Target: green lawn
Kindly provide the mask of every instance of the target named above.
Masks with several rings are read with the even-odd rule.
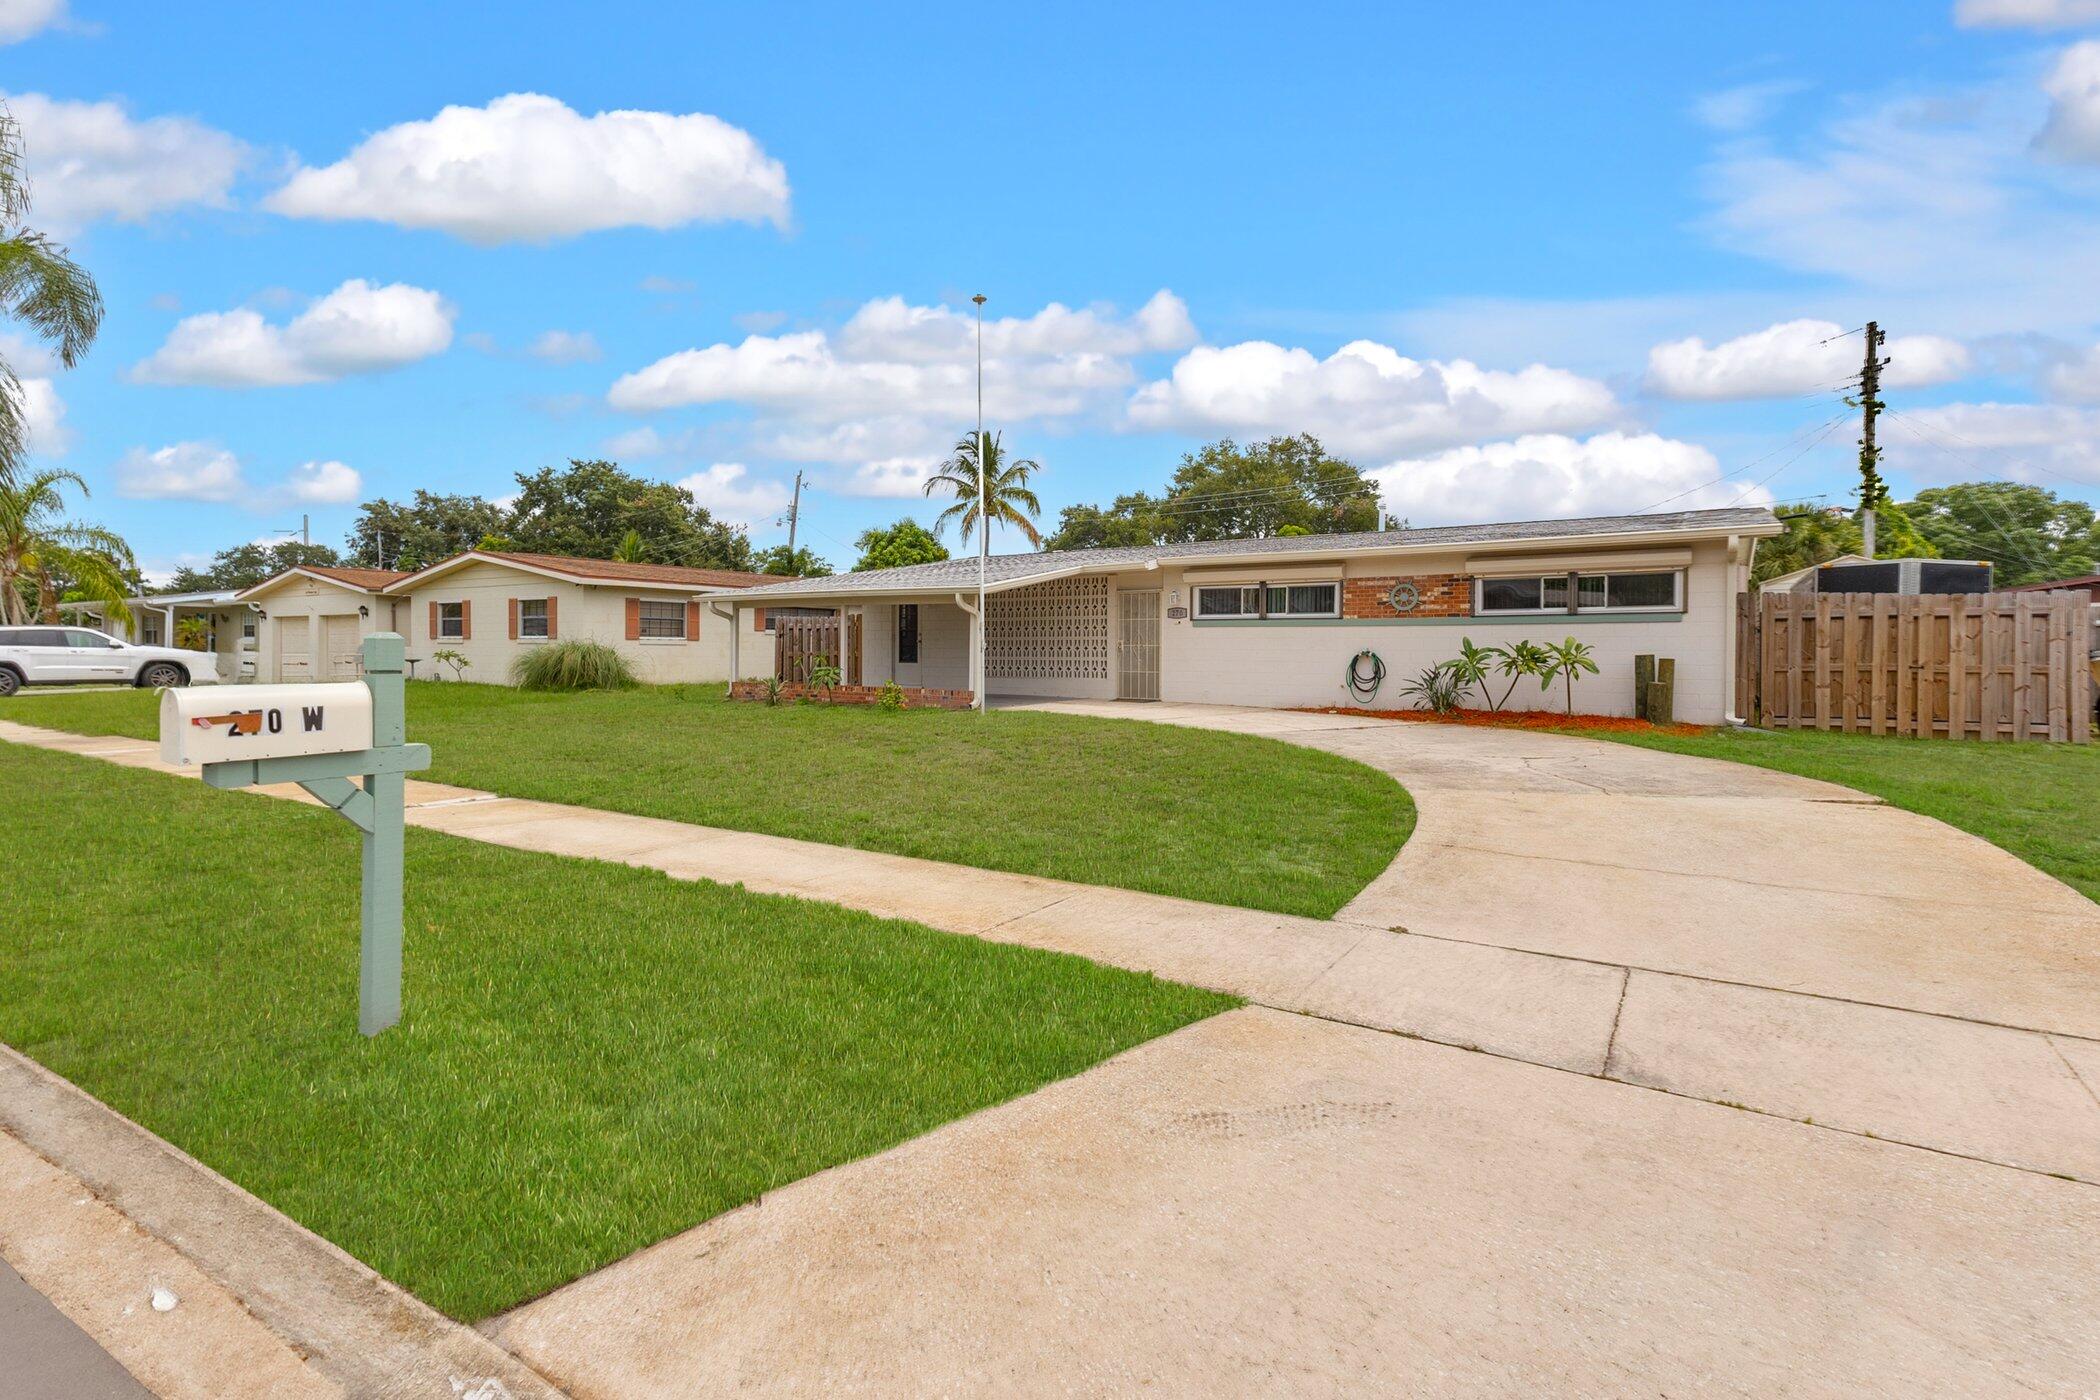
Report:
[[[1716,730],[1688,737],[1656,733],[1582,731],[1582,736],[1757,765],[1848,786],[1980,836],[2100,902],[2100,745],[1951,742],[1817,731]]]
[[[1269,739],[1137,722],[1018,712],[966,713],[727,702],[713,685],[573,695],[526,694],[503,687],[425,682],[409,686],[409,736],[433,747],[433,779],[501,793],[1314,917],[1331,916],[1388,865],[1414,824],[1414,807],[1403,789],[1384,774],[1344,758]],[[157,736],[156,698],[146,692],[89,692],[18,699],[0,706],[0,718],[86,733]]]
[[[1234,1003],[1230,999],[1063,956],[945,934],[844,909],[409,830],[405,1023],[370,1041],[355,1033],[358,861],[355,830],[324,811],[0,742],[0,892],[0,1036],[459,1319],[483,1318],[776,1187],[1020,1094]]]

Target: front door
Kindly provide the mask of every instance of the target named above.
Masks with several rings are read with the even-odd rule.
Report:
[[[1160,593],[1154,590],[1118,592],[1117,635],[1117,698],[1125,700],[1155,701],[1159,699]]]
[[[327,615],[324,620],[328,678],[337,681],[353,681],[359,679],[361,672],[359,621],[357,615]]]
[[[282,683],[303,683],[313,680],[313,668],[311,662],[310,619],[307,615],[276,618],[277,664],[277,680]]]

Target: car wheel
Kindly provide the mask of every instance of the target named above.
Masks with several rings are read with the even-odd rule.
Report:
[[[149,688],[176,687],[185,685],[188,681],[181,668],[171,663],[151,663],[140,673],[140,685]]]
[[[0,667],[0,698],[11,696],[19,690],[22,684],[21,676],[10,668]]]

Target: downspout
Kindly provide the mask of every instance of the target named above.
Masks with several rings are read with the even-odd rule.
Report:
[[[983,692],[988,689],[988,667],[984,668],[986,678],[980,679],[977,674],[980,664],[975,658],[983,653],[988,640],[982,633],[982,619],[975,601],[966,594],[959,592],[952,595],[955,605],[971,617],[973,640],[973,659],[970,671],[972,685],[982,687],[972,697],[980,713],[987,711],[988,696]]]
[[[1733,708],[1737,686],[1737,626],[1734,602],[1738,591],[1747,592],[1757,540],[1755,536],[1748,537],[1746,549],[1742,537],[1730,536],[1727,542],[1727,552],[1732,586],[1739,570],[1741,589],[1731,586],[1728,592],[1728,604],[1723,610],[1722,624],[1724,631],[1724,723],[1733,728],[1748,728],[1748,718],[1735,713]],[[1743,559],[1737,563],[1738,549],[1743,549]]]
[[[724,612],[720,603],[710,599],[708,606],[710,612],[728,621],[730,644],[730,674],[725,690],[725,698],[733,698],[735,684],[740,678],[740,636],[736,605],[731,603],[728,612]]]

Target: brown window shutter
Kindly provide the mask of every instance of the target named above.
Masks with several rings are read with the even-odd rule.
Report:
[[[686,614],[686,640],[690,642],[698,640],[700,628],[701,602],[696,598],[688,599]]]
[[[631,641],[640,639],[640,599],[633,597],[625,598],[625,638]]]
[[[753,631],[758,632],[766,631],[766,610],[761,607],[753,610]]]
[[[545,600],[546,614],[546,630],[548,639],[552,641],[557,635],[557,598],[551,595]]]
[[[471,639],[471,600],[463,600],[460,605],[462,626],[460,640],[465,641]]]
[[[520,601],[515,597],[508,599],[508,639],[515,641],[519,635],[519,623]]]
[[[433,599],[428,605],[428,619],[427,640],[434,642],[439,636],[439,603]]]

